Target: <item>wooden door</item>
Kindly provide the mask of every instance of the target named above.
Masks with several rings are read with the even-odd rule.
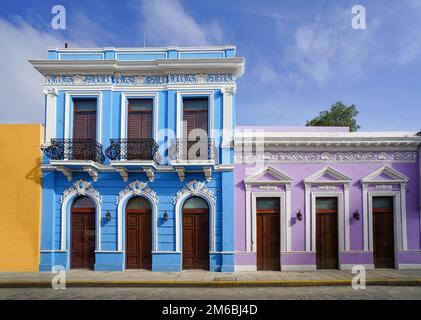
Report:
[[[126,269],[152,269],[152,226],[151,211],[150,209],[132,210],[128,209],[126,215]]]
[[[208,136],[204,137],[201,137],[201,141],[198,137],[191,137],[192,131],[196,129],[200,129],[204,131],[207,136],[208,130],[208,100],[201,98],[199,99],[183,99],[183,120],[184,126],[183,130],[184,134],[183,139],[186,144],[186,151],[187,149],[186,159],[202,159],[206,160],[208,157]],[[193,145],[195,151],[199,146],[201,150],[198,150],[194,153],[189,155],[188,152]]]
[[[394,216],[393,203],[394,205],[393,197],[373,197],[373,228],[374,264],[375,268],[395,268],[394,239]]]
[[[337,198],[316,198],[316,261],[317,269],[337,269],[339,264],[338,235],[338,209]]]
[[[257,270],[280,270],[280,207],[279,198],[258,198],[256,202],[257,228]]]
[[[127,160],[148,160],[151,156],[152,142],[151,144],[152,134],[152,124],[153,112],[152,114],[153,103],[153,99],[130,99],[129,102],[128,114],[127,143],[126,147],[127,149]]]
[[[73,208],[71,214],[71,252],[70,263],[72,269],[94,269],[95,257],[95,208]]]
[[[197,197],[193,197],[188,199],[183,206],[182,212],[183,218],[182,224],[183,232],[183,245],[182,249],[183,253],[183,269],[202,269],[209,270],[209,208],[207,203],[201,198]]]

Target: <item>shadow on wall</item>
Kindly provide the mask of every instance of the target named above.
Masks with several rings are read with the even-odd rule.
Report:
[[[41,185],[42,178],[41,165],[41,159],[39,156],[35,161],[35,166],[26,174],[25,178],[28,180],[33,180],[37,185]]]

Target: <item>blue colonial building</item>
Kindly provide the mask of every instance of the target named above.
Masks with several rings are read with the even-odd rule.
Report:
[[[156,48],[140,48],[52,49],[48,51],[48,59],[29,61],[45,78],[45,140],[43,146],[42,210],[40,271],[49,271],[59,264],[67,269],[82,268],[101,270],[150,269],[154,271],[180,271],[184,269],[207,269],[213,271],[234,271],[234,199],[233,130],[235,122],[235,100],[236,80],[243,72],[245,59],[236,57],[234,46],[183,48],[176,47]]]

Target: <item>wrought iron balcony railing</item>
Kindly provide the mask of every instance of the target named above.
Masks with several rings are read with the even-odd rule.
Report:
[[[103,163],[105,158],[102,149],[102,145],[93,139],[51,139],[51,145],[47,147],[43,150],[45,155],[52,160],[90,160],[99,163]]]
[[[185,139],[173,139],[173,145],[175,145],[175,157],[172,157],[178,160],[187,160],[191,161],[198,160],[215,160],[215,153],[216,155],[215,148],[214,139],[210,138],[203,141],[192,141]]]
[[[140,160],[138,161],[152,160],[158,163],[158,145],[154,139],[132,138],[128,138],[126,139],[110,139],[110,145],[105,151],[106,156],[112,160]]]

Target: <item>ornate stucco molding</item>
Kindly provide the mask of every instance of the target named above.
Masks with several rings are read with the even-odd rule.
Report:
[[[123,189],[123,190],[119,192],[119,194],[116,198],[115,204],[119,204],[120,200],[124,198],[127,194],[132,194],[141,196],[143,195],[147,195],[154,203],[156,206],[159,202],[159,199],[156,193],[148,186],[146,182],[142,182],[138,180],[137,180],[127,185],[129,186]]]
[[[177,192],[177,193],[173,200],[173,204],[177,204],[178,200],[182,198],[187,195],[203,195],[211,201],[215,206],[216,200],[216,198],[213,192],[206,188],[206,187],[205,183],[194,180],[188,183],[184,188]]]
[[[235,152],[235,159],[236,163],[259,161],[269,161],[292,162],[364,162],[387,161],[405,161],[412,162],[417,160],[417,152],[408,151],[384,152],[371,152],[346,151],[342,152],[267,152],[258,154]]]
[[[60,202],[61,203],[63,203],[67,196],[68,197],[70,194],[75,193],[85,196],[88,195],[92,197],[96,200],[97,203],[101,204],[102,202],[102,198],[100,194],[97,190],[92,187],[92,182],[88,182],[84,180],[81,179],[73,183],[73,185],[64,191],[61,197]]]
[[[135,86],[139,85],[144,86],[168,85],[185,84],[228,84],[235,83],[237,77],[233,74],[187,74],[157,75],[152,75],[140,74],[134,75],[112,74],[63,74],[61,75],[50,75],[46,76],[46,85],[104,85],[127,86]]]

